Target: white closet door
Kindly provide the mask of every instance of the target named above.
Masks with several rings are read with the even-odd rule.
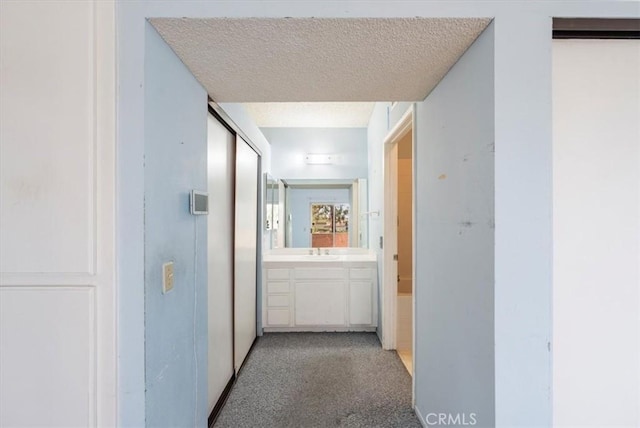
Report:
[[[208,117],[208,179],[209,207],[207,240],[208,244],[208,394],[209,413],[212,410],[234,373],[233,356],[233,256],[234,246],[233,242],[234,224],[234,176],[235,136],[213,117]]]
[[[597,426],[640,427],[640,121],[640,40],[554,40],[552,45],[553,125],[553,345],[553,427]]]
[[[236,172],[235,239],[235,273],[234,306],[235,329],[234,333],[235,357],[235,365],[236,371],[240,368],[256,336],[256,303],[257,267],[257,235],[258,193],[258,166],[259,158],[255,151],[243,140],[238,137],[236,141]]]

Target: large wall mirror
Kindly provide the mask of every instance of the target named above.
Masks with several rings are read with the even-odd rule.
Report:
[[[368,247],[367,183],[365,179],[343,180],[324,180],[276,179],[266,172],[264,183],[265,237],[268,249],[285,248],[295,248]]]
[[[367,248],[368,244],[367,187],[366,179],[342,180],[294,180],[283,179],[285,203],[283,207],[284,211],[281,220],[284,227],[285,246],[293,248],[311,248],[354,247]]]

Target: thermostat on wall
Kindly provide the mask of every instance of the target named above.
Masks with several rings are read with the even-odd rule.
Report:
[[[203,215],[208,214],[208,193],[194,190],[192,190],[190,196],[190,210],[191,214],[196,215]]]

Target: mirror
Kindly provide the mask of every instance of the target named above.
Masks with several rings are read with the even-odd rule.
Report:
[[[283,179],[285,202],[283,208],[285,212],[284,219],[284,237],[285,247],[304,248],[355,247],[368,248],[367,188],[366,179],[346,180],[291,180]]]
[[[272,177],[269,173],[265,173],[264,188],[264,215],[265,223],[264,228],[266,236],[267,247],[271,249],[283,246],[284,242],[284,231],[281,225],[283,223],[281,217],[283,212],[284,198],[279,194],[284,193],[284,186],[282,182]]]

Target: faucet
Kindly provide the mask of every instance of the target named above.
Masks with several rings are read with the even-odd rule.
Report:
[[[320,255],[321,255],[321,249],[319,246],[317,249],[317,254]]]

